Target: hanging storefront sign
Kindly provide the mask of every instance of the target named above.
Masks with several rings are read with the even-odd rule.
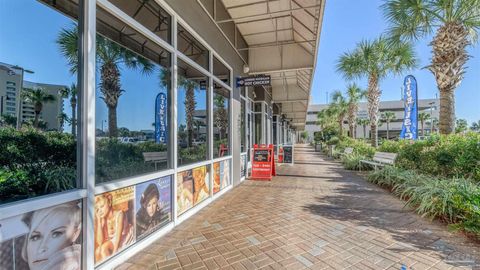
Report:
[[[413,140],[417,139],[418,129],[417,116],[418,112],[417,105],[418,107],[417,100],[417,82],[414,76],[408,75],[404,81],[404,95],[403,95],[405,110],[404,117],[401,134],[400,133],[400,138]]]
[[[34,211],[21,215],[5,219],[0,221],[0,269],[68,269],[77,270],[81,269],[82,261],[82,218],[81,201],[74,201]]]
[[[273,150],[273,145],[265,146],[267,145],[259,145],[255,144],[253,151],[252,173],[251,178],[253,180],[266,180],[270,181],[273,175],[275,177],[275,166]]]
[[[260,76],[242,77],[237,77],[236,80],[236,87],[251,86],[270,86],[271,84],[271,76],[269,75],[258,75]]]
[[[167,104],[167,97],[165,93],[159,93],[156,98],[155,109],[155,139],[156,143],[167,143],[167,109],[168,111]]]

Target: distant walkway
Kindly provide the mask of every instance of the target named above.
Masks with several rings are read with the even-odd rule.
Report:
[[[403,207],[403,202],[381,189],[367,182],[353,172],[346,171],[337,163],[328,160],[305,145],[298,145],[295,149],[295,166],[279,166],[278,175],[271,182],[247,181],[235,188],[138,254],[117,269],[296,269],[401,269],[403,264],[408,269],[480,269],[480,248],[457,233],[449,233],[445,226],[424,219]]]

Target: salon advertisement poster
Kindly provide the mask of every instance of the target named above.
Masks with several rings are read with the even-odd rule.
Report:
[[[209,180],[208,181],[209,176],[208,173],[207,166],[203,166],[192,169],[177,173],[177,206],[179,215],[183,213],[191,208],[209,197],[210,193]]]
[[[59,269],[80,270],[81,266],[82,240],[81,241],[82,229],[82,214],[80,201],[74,201],[34,211],[21,215],[5,219],[0,221],[0,269],[19,269],[26,270]]]
[[[214,194],[218,192],[229,185],[230,183],[230,160],[223,160],[225,161],[215,162],[213,165],[213,180],[214,178],[213,184],[214,182],[213,192]]]
[[[95,248],[95,263],[101,262],[109,258],[130,245],[135,242],[134,209],[134,186],[131,186],[95,196],[95,209],[94,226]]]
[[[171,175],[159,178],[136,185],[135,190],[135,207],[136,237],[137,241],[142,238],[159,229],[167,224],[172,220],[171,209],[171,198],[172,188],[171,183],[172,179]]]

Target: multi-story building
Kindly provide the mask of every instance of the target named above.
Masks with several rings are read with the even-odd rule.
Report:
[[[46,130],[60,130],[61,128],[60,121],[58,116],[63,112],[63,100],[60,91],[67,86],[32,82],[23,80],[23,74],[24,70],[20,67],[15,66],[8,64],[0,63],[0,115],[10,115],[16,117],[20,117],[21,122],[26,122],[31,121],[35,116],[34,105],[21,99],[21,89],[43,89],[47,92],[55,97],[55,101],[46,103],[43,106],[42,112],[40,114],[40,120],[46,123]]]
[[[380,102],[380,115],[388,111],[395,113],[395,119],[390,122],[388,126],[389,130],[389,138],[398,138],[401,131],[404,115],[404,103],[401,99],[395,101],[384,101]],[[314,133],[320,131],[321,129],[317,123],[317,113],[326,108],[330,105],[326,104],[311,104],[308,109],[306,126],[305,130],[309,132],[309,138],[313,139]],[[439,99],[418,99],[418,113],[425,112],[429,115],[431,119],[439,119],[439,106],[440,102]],[[360,125],[357,125],[355,137],[360,138],[370,138],[370,125],[366,125],[364,134],[364,127]],[[367,103],[362,101],[359,105],[359,109],[357,113],[357,118],[362,119],[368,119]],[[387,125],[384,121],[380,121],[378,129],[378,134],[380,138],[387,138]],[[429,134],[432,127],[431,121],[427,121],[423,126],[425,134]],[[419,119],[418,126],[419,128],[418,135],[422,137],[422,127]],[[348,123],[345,119],[344,126],[344,130],[348,130]],[[435,129],[439,128],[434,126]]]

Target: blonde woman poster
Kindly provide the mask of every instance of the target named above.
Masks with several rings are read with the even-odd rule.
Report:
[[[213,163],[213,192],[214,194],[220,191],[221,187],[221,178],[220,174],[221,166],[221,162],[217,162]]]
[[[134,228],[134,211],[133,207],[134,199],[134,187],[129,187],[105,193],[95,196],[95,214],[94,223],[95,245],[95,263],[103,261],[134,242],[135,241]]]
[[[177,202],[178,214],[182,214],[193,206],[193,181],[192,170],[187,170],[177,174],[177,199],[176,197]]]
[[[194,186],[193,199],[194,205],[195,205],[201,202],[210,196],[209,182],[208,177],[207,168],[206,166],[203,166],[195,168],[192,171],[194,182]]]
[[[19,216],[0,221],[0,269],[54,270],[77,270],[81,269],[81,248],[82,246],[80,236],[82,231],[81,210],[80,202],[75,201],[35,211]]]

